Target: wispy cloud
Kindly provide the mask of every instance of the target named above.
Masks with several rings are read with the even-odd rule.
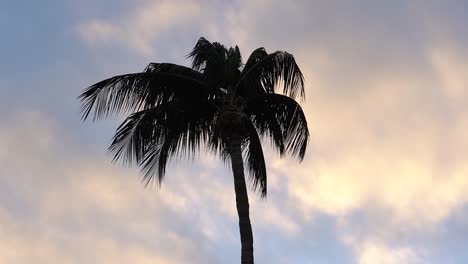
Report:
[[[175,32],[186,33],[186,25],[199,24],[202,16],[202,11],[199,3],[195,1],[144,1],[136,8],[127,14],[123,14],[111,20],[96,19],[89,21],[85,21],[78,25],[78,31],[83,40],[90,45],[106,46],[115,43],[123,45],[143,55],[154,55],[154,43],[161,35]]]
[[[356,257],[359,263],[416,263],[415,257],[423,250],[414,245],[402,245],[403,241],[422,232],[433,232],[455,212],[467,206],[468,200],[465,190],[468,186],[468,172],[464,164],[468,156],[464,134],[468,133],[464,114],[468,109],[464,103],[467,69],[461,58],[466,58],[466,50],[440,43],[460,43],[459,35],[438,34],[445,29],[451,28],[446,20],[444,26],[433,27],[427,17],[438,17],[433,5],[422,10],[399,1],[388,4],[364,1],[346,7],[320,1],[298,2],[288,5],[275,1],[255,10],[246,7],[266,4],[262,1],[241,3],[239,30],[233,32],[248,48],[262,43],[273,48],[292,49],[301,64],[307,79],[307,102],[305,107],[312,132],[311,146],[305,161],[299,166],[288,166],[289,162],[274,161],[277,172],[287,178],[288,193],[304,213],[304,219],[313,219],[313,214],[322,213],[332,215],[346,224],[339,227],[341,238],[354,237]],[[288,24],[268,17],[288,17]],[[359,221],[353,221],[358,216]]]
[[[14,175],[14,177],[2,177],[0,189],[3,204],[0,208],[0,218],[2,239],[0,243],[0,262],[11,263],[48,263],[52,262],[79,263],[189,263],[220,263],[222,256],[207,253],[222,244],[233,246],[238,244],[237,217],[234,194],[231,177],[219,177],[219,175],[229,175],[229,170],[213,166],[208,158],[196,164],[170,167],[170,174],[161,189],[146,189],[138,180],[138,174],[136,170],[113,166],[101,157],[88,153],[77,145],[76,140],[64,137],[63,127],[44,113],[33,111],[18,111],[0,125],[0,142],[3,148],[0,154],[0,175]],[[260,228],[280,231],[286,234],[297,232],[298,226],[289,216],[281,213],[275,204],[259,205],[252,217]],[[252,206],[256,198],[252,193]],[[65,153],[72,148],[73,152]],[[193,173],[193,165],[197,172]],[[226,229],[226,221],[230,223]]]
[[[192,218],[193,231],[189,234],[181,232],[184,221],[178,223],[172,219],[170,215],[189,216],[189,209],[181,196],[175,194],[167,187],[160,191],[143,189],[143,185],[138,182],[135,172],[113,167],[104,161],[93,160],[92,155],[83,155],[72,141],[68,141],[59,134],[48,116],[35,112],[19,112],[1,126],[2,145],[9,155],[2,155],[0,161],[0,174],[5,176],[2,180],[2,193],[5,199],[0,211],[0,221],[2,225],[2,233],[0,262],[9,263],[49,263],[54,262],[77,263],[186,263],[192,261],[215,261],[206,255],[200,254],[203,250],[195,244],[194,237],[204,235],[197,231],[203,227],[203,221]],[[63,153],[60,149],[61,144],[75,149],[74,153]]]
[[[172,52],[182,59],[200,36],[229,45],[239,44],[245,58],[252,49],[263,46],[269,51],[284,49],[294,54],[306,77],[307,100],[304,105],[312,135],[307,156],[301,165],[290,159],[280,159],[266,147],[269,176],[269,198],[264,202],[251,193],[251,211],[256,241],[260,259],[272,258],[272,263],[303,263],[331,250],[327,260],[348,250],[354,255],[354,260],[342,260],[346,263],[375,264],[412,263],[443,263],[433,259],[433,254],[456,249],[437,239],[443,234],[450,238],[464,234],[450,225],[456,223],[466,229],[468,174],[467,105],[467,47],[465,4],[458,1],[352,1],[338,4],[334,1],[234,1],[135,1],[133,8],[81,20],[73,29],[89,50],[97,51],[94,63],[99,64],[111,54],[118,54],[104,67],[107,73],[117,73],[135,61],[163,60]],[[138,171],[110,165],[101,152],[93,153],[83,135],[70,139],[70,120],[54,119],[52,111],[7,109],[0,128],[0,263],[218,263],[237,263],[238,243],[237,217],[230,170],[211,157],[203,157],[190,163],[183,161],[173,162],[161,190],[145,189],[138,181]],[[60,86],[81,86],[68,79],[46,83],[33,77],[30,84],[43,83]],[[60,72],[54,74],[43,78],[55,80]],[[117,53],[129,49],[131,57]],[[18,94],[15,98],[26,98],[26,94]],[[77,69],[89,68],[81,64]]]
[[[421,263],[419,257],[415,256],[414,252],[409,248],[404,248],[390,249],[383,245],[370,242],[367,242],[359,246],[358,253],[358,264],[372,264],[376,263],[387,264],[402,264],[400,263],[413,264]]]

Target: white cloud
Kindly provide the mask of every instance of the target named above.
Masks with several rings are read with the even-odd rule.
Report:
[[[375,243],[367,242],[362,245],[359,250],[358,255],[358,263],[361,264],[413,264],[420,263],[414,252],[410,248],[406,248],[390,249],[382,245]]]
[[[92,44],[96,44],[100,42],[109,41],[123,33],[117,27],[107,22],[103,21],[96,20],[92,21],[86,23],[79,26],[79,32],[82,37],[87,43]]]
[[[222,243],[229,245],[237,254],[239,239],[232,176],[227,168],[214,167],[211,161],[193,171],[184,166],[171,166],[161,190],[145,189],[139,181],[136,170],[113,166],[106,161],[90,153],[84,154],[85,149],[75,145],[74,140],[65,139],[58,124],[42,113],[29,111],[11,114],[11,118],[0,124],[0,149],[7,150],[0,155],[0,194],[8,198],[0,208],[0,218],[2,239],[0,243],[0,262],[11,263],[49,263],[53,262],[78,263],[216,263],[221,256],[211,251],[213,246]],[[252,220],[254,224],[254,230],[277,230],[285,234],[296,234],[299,228],[290,216],[281,212],[277,205],[260,201],[251,193]],[[66,146],[67,153],[63,152],[62,144]]]
[[[112,166],[106,161],[88,154],[85,156],[73,142],[60,136],[58,125],[42,113],[30,111],[12,114],[10,119],[4,121],[0,126],[0,149],[7,150],[0,157],[0,190],[5,201],[0,207],[0,253],[0,263],[165,263],[212,262],[214,257],[206,254],[197,239],[200,235],[197,230],[205,224],[197,218],[192,219],[191,233],[183,233],[180,225],[185,223],[183,218],[191,218],[187,203],[192,207],[197,205],[186,201],[183,197],[168,188],[160,190],[145,190],[138,180],[135,170],[128,170]],[[67,150],[73,149],[72,153],[63,153],[60,144],[67,144]]]
[[[356,257],[363,263],[413,263],[410,256],[419,252],[410,245],[400,248],[384,246],[389,242],[399,244],[403,239],[417,236],[418,232],[431,233],[459,210],[468,205],[468,196],[465,191],[468,186],[468,170],[464,164],[468,158],[466,134],[468,130],[466,123],[466,75],[465,50],[438,44],[456,42],[458,35],[449,40],[435,39],[445,35],[432,30],[443,30],[443,27],[433,27],[425,18],[438,16],[436,9],[421,9],[403,2],[384,4],[380,2],[361,1],[345,8],[330,2],[316,1],[287,3],[278,1],[241,1],[241,8],[234,19],[240,25],[231,31],[233,39],[239,39],[241,48],[263,46],[272,49],[284,49],[294,53],[306,77],[307,101],[304,105],[311,132],[311,142],[306,159],[299,167],[290,160],[269,162],[277,174],[284,175],[290,195],[304,214],[304,221],[310,221],[314,213],[324,213],[349,220],[359,215],[360,222],[351,221],[338,235],[343,236],[361,237],[360,241],[383,241],[377,245],[364,243]],[[385,262],[374,261],[380,255]],[[353,229],[360,229],[359,233],[349,232]]]
[[[200,4],[195,1],[165,1],[144,1],[135,9],[129,14],[114,20],[108,20],[96,19],[81,23],[78,27],[78,31],[84,41],[91,45],[102,44],[111,44],[116,42],[124,45],[144,55],[153,55],[154,51],[153,42],[166,32],[171,32],[181,30],[188,25],[199,23],[201,15]]]
[[[453,99],[460,98],[465,98],[465,100],[467,96],[468,80],[468,74],[467,76],[468,69],[467,56],[463,56],[463,53],[456,54],[453,49],[447,47],[443,48],[438,48],[436,47],[432,50],[430,59],[437,75],[438,75],[441,81],[441,85],[445,88],[446,95]]]
[[[389,242],[400,243],[402,238],[414,237],[418,232],[432,232],[452,215],[468,204],[468,196],[464,190],[468,187],[468,169],[464,164],[468,156],[466,91],[467,79],[466,51],[437,43],[457,42],[457,36],[443,35],[444,25],[435,26],[427,18],[436,21],[444,20],[433,6],[420,7],[401,1],[388,3],[367,1],[360,1],[339,6],[332,2],[316,1],[240,1],[238,10],[229,10],[225,19],[204,27],[219,40],[228,40],[240,45],[245,60],[248,51],[263,45],[270,51],[284,49],[294,53],[306,77],[307,102],[304,106],[312,135],[308,154],[304,162],[298,166],[294,161],[270,159],[270,186],[278,190],[288,189],[288,202],[303,210],[304,218],[300,220],[292,216],[292,210],[279,210],[261,205],[252,214],[267,225],[274,225],[289,234],[300,233],[303,224],[308,224],[313,214],[324,213],[340,219],[347,219],[348,224],[338,234],[343,237],[361,238],[354,248],[359,263],[377,263],[377,257],[387,263],[414,263],[418,250],[410,246],[388,246]],[[155,19],[152,15],[160,8],[159,4],[148,4],[148,10],[138,9],[121,21],[99,20],[82,25],[84,39],[95,41],[115,40],[129,46],[143,54],[150,53],[152,43],[165,28],[178,29],[174,18]],[[223,213],[235,217],[232,192],[227,193],[217,188],[212,197],[219,199]],[[198,193],[189,187],[182,187],[191,201],[202,201]],[[207,219],[204,234],[213,238],[216,230]],[[192,8],[186,23],[198,21],[196,8]],[[350,220],[356,213],[363,218],[358,224]],[[153,30],[145,25],[164,25]],[[182,208],[189,207],[185,199],[180,203]],[[117,39],[120,34],[131,38]],[[453,38],[444,42],[443,37]],[[357,228],[361,232],[349,232]]]

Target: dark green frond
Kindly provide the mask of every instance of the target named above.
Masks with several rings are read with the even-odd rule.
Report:
[[[136,164],[140,167],[143,174],[144,181],[147,185],[157,176],[160,182],[164,176],[167,163],[173,155],[186,155],[190,157],[199,151],[201,144],[207,142],[212,130],[214,116],[216,113],[217,109],[207,102],[186,100],[184,101],[175,101],[163,104],[151,109],[142,110],[129,116],[118,129],[108,152],[112,155],[114,161],[120,160],[126,164]]]
[[[267,56],[268,56],[268,53],[266,52],[264,47],[260,47],[253,51],[249,57],[243,69],[243,72],[246,72],[250,70],[254,65]]]
[[[238,85],[238,91],[242,91],[248,89],[254,89],[254,91],[247,91],[251,94],[259,94],[259,92],[271,93],[275,93],[275,87],[280,84],[283,84],[283,93],[293,98],[299,97],[304,99],[304,78],[292,54],[282,51],[277,51],[266,56],[262,49],[259,49],[254,52],[251,62],[247,62],[246,66],[243,70]]]
[[[219,155],[224,162],[228,161],[230,157],[229,148],[229,142],[228,138],[222,135],[221,127],[219,122],[220,120],[219,115],[219,111],[215,116],[213,120],[214,125],[213,128],[212,133],[209,138],[208,146],[213,153],[213,154],[218,155]]]
[[[201,71],[205,77],[207,82],[218,87],[226,88],[229,84],[233,86],[239,78],[242,61],[240,51],[238,47],[228,49],[223,45],[217,42],[210,42],[204,38],[200,38],[193,50],[189,53],[187,57],[192,59],[192,67],[194,70]]]
[[[229,48],[228,53],[228,64],[229,64],[232,71],[239,70],[241,70],[240,69],[242,65],[242,59],[240,51],[237,45],[233,48]]]
[[[266,198],[267,192],[267,173],[264,155],[261,144],[261,137],[269,139],[274,147],[281,155],[288,153],[301,160],[304,158],[309,136],[306,119],[302,109],[294,98],[304,98],[304,78],[293,56],[287,52],[279,51],[269,54],[262,47],[254,50],[244,65],[238,46],[227,48],[219,43],[200,38],[194,48],[187,56],[192,59],[192,68],[170,63],[151,63],[141,72],[115,76],[99,82],[83,90],[79,97],[83,121],[90,117],[94,120],[118,114],[126,114],[126,118],[117,129],[108,150],[113,162],[121,162],[127,165],[137,165],[141,171],[145,185],[155,182],[161,183],[165,174],[167,165],[171,158],[184,156],[191,158],[207,148],[226,161],[230,158],[231,145],[236,147],[234,161],[239,164],[239,140],[241,140],[242,157],[248,170],[253,189]],[[282,90],[275,90],[281,86]]]
[[[180,65],[169,63],[149,63],[147,67],[144,70],[144,72],[151,73],[170,73],[177,74],[189,77],[195,80],[202,81],[204,80],[204,76],[198,71],[194,70],[191,68]]]
[[[227,58],[227,49],[222,45],[216,42],[212,43],[204,38],[200,38],[191,53],[189,53],[187,57],[192,59],[192,68],[195,70],[200,71],[210,80],[219,75],[217,78],[222,78],[224,75],[224,71]]]
[[[119,160],[128,165],[139,164],[142,160],[149,146],[155,143],[160,136],[154,136],[157,129],[154,125],[158,112],[154,109],[148,109],[130,115],[117,129],[110,146],[108,152],[112,157],[113,163]]]
[[[258,130],[261,136],[265,138],[270,140],[272,145],[275,147],[281,156],[285,153],[285,146],[284,129],[279,122],[277,118],[277,114],[273,111],[271,111],[271,106],[266,103],[266,99],[264,100],[260,99],[269,96],[265,94],[261,96],[255,98],[257,99],[247,101],[247,104],[245,110],[246,115],[248,116],[253,124]]]
[[[94,110],[93,121],[102,117],[106,117],[110,114],[131,112],[132,110],[140,108],[144,101],[144,96],[147,84],[152,79],[152,75],[145,73],[136,73],[132,74],[120,75],[99,82],[85,89],[79,97],[82,104],[81,106],[82,118],[83,120],[87,119],[92,110]]]
[[[241,73],[240,69],[242,66],[242,60],[240,52],[238,46],[235,46],[235,48],[230,48],[228,51],[227,61],[226,66],[225,73],[224,75],[228,84],[234,86],[237,82],[239,78]]]
[[[192,58],[192,68],[195,70],[199,71],[203,71],[208,60],[212,60],[218,56],[217,52],[213,44],[209,41],[202,37],[198,40],[198,41],[193,49],[187,56],[187,58]]]
[[[278,127],[281,132],[281,138],[284,143],[284,147],[285,151],[302,160],[304,157],[309,136],[309,133],[305,116],[301,107],[295,100],[287,96],[276,94],[266,94],[253,99],[252,99],[247,102],[246,111],[254,124],[263,136],[268,134],[264,132],[268,132],[273,139],[279,142]]]
[[[87,119],[90,113],[94,111],[93,120],[94,120],[114,114],[127,113],[131,113],[139,110],[157,105],[168,100],[174,96],[190,96],[196,94],[201,94],[206,97],[213,96],[216,91],[207,86],[201,74],[189,68],[173,64],[159,64],[151,63],[145,70],[145,72],[116,76],[97,83],[87,88],[79,97],[82,104],[81,110],[83,120]]]
[[[165,112],[165,120],[161,123],[161,127],[164,127],[164,132],[158,140],[159,144],[153,145],[153,149],[146,152],[143,161],[139,164],[144,175],[144,179],[145,183],[149,183],[157,175],[159,183],[163,179],[168,161],[174,156],[180,156],[185,155],[190,157],[198,153],[202,145],[208,142],[213,130],[213,124],[217,109],[209,104],[206,103],[202,104],[195,104],[189,107],[183,104],[179,104],[170,111]]]
[[[253,188],[255,191],[259,191],[262,197],[266,197],[267,193],[267,174],[263,152],[260,139],[258,134],[252,122],[248,121],[246,125],[248,132],[248,136],[245,140],[243,146],[243,150]]]

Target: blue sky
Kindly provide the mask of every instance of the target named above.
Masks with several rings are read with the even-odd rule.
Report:
[[[468,139],[468,77],[467,3],[463,1],[271,1],[259,0],[243,1],[190,0],[76,1],[0,1],[0,55],[0,238],[0,263],[239,263],[240,248],[231,172],[215,157],[205,155],[194,161],[181,160],[172,162],[161,189],[145,189],[136,170],[111,164],[106,155],[106,148],[120,119],[93,123],[80,121],[78,97],[82,89],[104,78],[123,73],[140,71],[150,62],[171,62],[188,65],[185,57],[200,36],[228,45],[239,45],[245,59],[254,48],[263,46],[269,51],[286,50],[294,54],[306,78],[306,100],[303,106],[308,119],[311,138],[307,155],[302,163],[289,159],[281,159],[265,144],[269,175],[269,197],[265,200],[250,192],[256,263],[353,263],[360,264],[467,263],[468,223]]]

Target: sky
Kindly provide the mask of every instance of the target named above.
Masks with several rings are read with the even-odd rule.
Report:
[[[190,61],[185,58],[200,36],[230,46],[239,45],[244,59],[256,48],[265,47],[267,51],[286,50],[294,55],[306,78],[306,100],[302,104],[312,134],[304,162],[279,157],[266,143],[265,149],[269,179],[267,200],[249,192],[256,263],[371,264],[468,263],[468,164],[468,31],[468,1],[301,0],[238,0],[234,1],[190,0],[13,1],[1,0],[0,8],[0,264],[65,263],[154,263],[158,264],[205,263],[240,263],[240,245],[231,169],[216,157],[205,154],[194,160],[181,159],[171,162],[161,188],[144,188],[137,169],[112,164],[105,151],[122,117],[94,123],[81,121],[77,97],[84,88],[100,80],[119,74],[142,71],[149,62],[168,62],[189,65]]]

